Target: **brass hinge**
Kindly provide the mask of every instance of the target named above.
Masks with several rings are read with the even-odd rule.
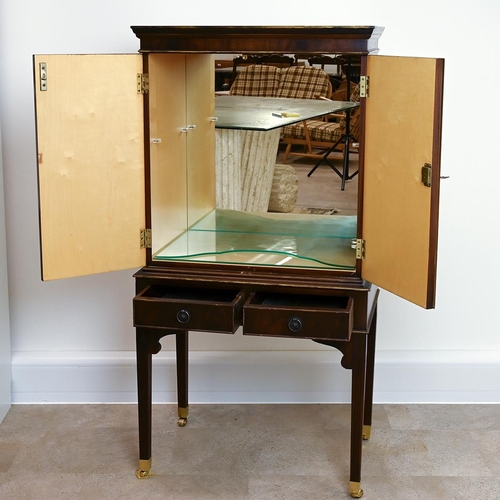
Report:
[[[47,91],[47,65],[44,61],[39,63],[40,81],[40,91]]]
[[[361,76],[360,79],[360,83],[359,87],[360,93],[360,97],[364,98],[365,97],[369,97],[369,76]]]
[[[359,260],[364,260],[365,258],[365,240],[361,239],[354,239],[356,240],[352,240],[352,243],[351,248],[355,249],[356,253],[356,259]]]
[[[427,163],[425,163],[421,171],[422,179],[422,183],[427,187],[431,187],[431,179],[432,177],[431,164]]]
[[[152,236],[151,229],[144,229],[140,231],[140,248],[152,248]]]
[[[149,75],[147,74],[138,73],[137,76],[137,93],[143,94],[147,94],[149,91]]]

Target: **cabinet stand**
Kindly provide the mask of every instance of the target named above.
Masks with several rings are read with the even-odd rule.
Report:
[[[343,355],[341,365],[352,372],[351,402],[351,430],[349,494],[355,498],[360,498],[363,493],[361,486],[362,442],[370,437],[372,418],[373,386],[376,332],[376,306],[375,304],[369,332],[353,331],[350,340],[346,341],[315,340],[316,342],[333,347],[341,351]],[[165,329],[136,327],[137,353],[138,405],[139,429],[139,467],[136,473],[138,478],[146,478],[151,475],[152,439],[152,355],[158,353],[161,349],[160,339],[167,335],[176,335],[177,386],[178,396],[178,425],[183,427],[187,424],[188,408],[188,331],[182,331]]]

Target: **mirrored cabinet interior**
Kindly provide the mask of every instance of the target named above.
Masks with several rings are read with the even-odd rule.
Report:
[[[336,27],[202,27],[135,26],[131,29],[140,42],[139,54],[107,54],[87,55],[35,55],[34,60],[42,280],[48,280],[135,268],[136,295],[133,306],[137,338],[139,429],[139,479],[151,475],[151,357],[161,349],[160,339],[168,334],[176,336],[179,425],[185,426],[188,416],[188,331],[233,334],[240,328],[244,335],[309,339],[342,351],[342,365],[352,371],[352,402],[349,494],[360,498],[362,442],[370,436],[377,301],[380,287],[425,308],[435,307],[441,127],[444,63],[442,59],[378,56],[378,44],[384,28],[372,26]],[[357,202],[356,215],[322,215],[268,210],[279,143],[284,127],[334,114],[348,115],[359,112]],[[304,58],[329,56],[357,62],[360,85],[360,101],[224,95],[215,89],[215,60],[255,54],[299,55]]]

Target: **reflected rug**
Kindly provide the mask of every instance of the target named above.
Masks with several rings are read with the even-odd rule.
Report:
[[[292,211],[292,213],[306,214],[327,215],[332,215],[340,212],[340,210],[336,208],[327,208],[329,209],[321,208],[317,208],[295,207]]]

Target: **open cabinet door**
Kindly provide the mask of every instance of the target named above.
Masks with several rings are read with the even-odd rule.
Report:
[[[437,59],[392,57],[378,56],[367,57],[367,74],[369,78],[369,96],[365,99],[364,180],[362,227],[362,237],[365,241],[365,259],[362,263],[362,274],[363,278],[397,295],[425,308],[434,308],[435,298],[440,166],[441,124],[444,60]],[[430,174],[428,181],[423,181],[422,168],[427,165],[431,166],[423,171]]]
[[[34,57],[36,122],[37,127],[38,168],[42,280],[49,280],[139,267],[145,264],[145,250],[140,248],[140,231],[145,228],[143,96],[137,91],[137,74],[142,72],[142,58],[139,54],[129,55],[39,55]]]

